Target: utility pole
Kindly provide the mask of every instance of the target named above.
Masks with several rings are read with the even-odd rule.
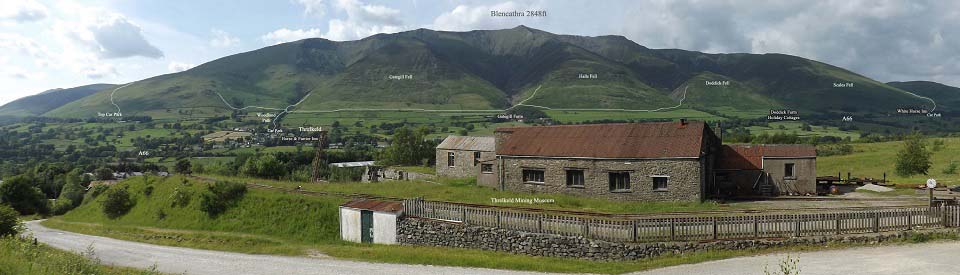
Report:
[[[323,150],[326,140],[326,131],[320,131],[318,140],[315,149],[315,157],[312,164],[312,173],[311,182],[320,182],[320,169],[321,165],[324,165],[323,156],[324,158]]]

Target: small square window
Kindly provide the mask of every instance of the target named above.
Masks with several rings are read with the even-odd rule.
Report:
[[[542,170],[528,169],[524,169],[522,172],[523,180],[524,182],[535,183],[543,183],[544,181],[544,171]]]
[[[567,186],[576,187],[584,187],[584,170],[574,169],[570,169],[566,171],[566,182]]]
[[[786,163],[784,166],[784,177],[787,178],[794,178],[795,176],[794,170],[795,166],[795,164],[793,163]]]
[[[610,191],[625,192],[630,190],[630,172],[620,171],[622,172],[609,172],[609,187]]]
[[[493,172],[493,165],[491,164],[482,164],[481,167],[481,173],[490,174],[494,173]]]
[[[480,162],[481,156],[481,152],[474,152],[474,164],[472,165],[477,166]]]
[[[656,191],[666,191],[668,187],[668,185],[669,177],[663,176],[653,176],[652,179],[653,185],[653,189]]]

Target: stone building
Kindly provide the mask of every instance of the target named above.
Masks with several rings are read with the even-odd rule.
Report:
[[[720,140],[704,122],[682,120],[674,122],[574,125],[498,128],[495,133],[496,143],[496,160],[481,163],[490,163],[495,172],[497,181],[493,183],[503,190],[526,192],[543,192],[590,196],[625,201],[685,201],[694,202],[703,200],[712,182],[711,172],[720,147]],[[438,159],[443,154],[438,151]]]
[[[736,144],[723,146],[720,155],[720,159],[714,172],[716,187],[715,193],[722,196],[777,195],[799,195],[816,194],[816,149],[814,145],[794,144]]]
[[[436,147],[436,175],[443,177],[449,177],[460,178],[477,176],[481,171],[481,161],[485,159],[493,159],[495,156],[494,148],[495,146],[493,137],[454,136],[449,136]]]

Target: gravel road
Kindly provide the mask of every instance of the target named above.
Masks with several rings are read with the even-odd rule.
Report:
[[[937,242],[923,244],[896,246],[865,247],[848,249],[798,253],[793,253],[790,257],[799,258],[800,274],[837,275],[886,274],[909,275],[960,274],[960,265],[956,264],[955,257],[960,254],[960,242]],[[683,265],[636,273],[633,275],[694,274],[702,275],[748,274],[763,275],[765,266],[769,266],[772,275],[777,273],[773,273],[787,254],[772,254],[760,256],[735,258],[697,264]]]
[[[433,274],[543,274],[487,269],[394,264],[369,263],[327,258],[313,258],[244,254],[154,245],[79,234],[47,228],[34,221],[26,223],[28,228],[39,241],[60,249],[78,252],[83,251],[92,244],[96,254],[105,264],[143,268],[149,268],[155,264],[161,272],[195,274],[410,274],[414,275]],[[790,254],[798,259],[803,274],[848,275],[875,274],[895,274],[900,275],[925,274],[960,274],[960,265],[955,264],[954,258],[960,254],[960,242],[938,242],[914,245],[866,247]],[[631,274],[638,275],[687,274],[709,275],[740,274],[763,274],[765,265],[774,270],[786,254],[771,254],[761,256],[743,257],[696,264],[676,266]]]
[[[155,245],[73,233],[44,227],[36,221],[26,222],[27,227],[40,242],[60,249],[77,252],[84,251],[92,244],[96,255],[104,264],[148,269],[155,264],[160,272],[195,274],[399,274],[421,275],[428,274],[542,274],[536,273],[508,271],[488,269],[392,264],[370,263],[336,259],[257,255],[193,249]]]

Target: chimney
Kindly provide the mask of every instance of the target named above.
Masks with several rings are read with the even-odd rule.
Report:
[[[722,142],[723,140],[723,129],[721,123],[719,121],[715,123],[716,132],[720,141]]]

